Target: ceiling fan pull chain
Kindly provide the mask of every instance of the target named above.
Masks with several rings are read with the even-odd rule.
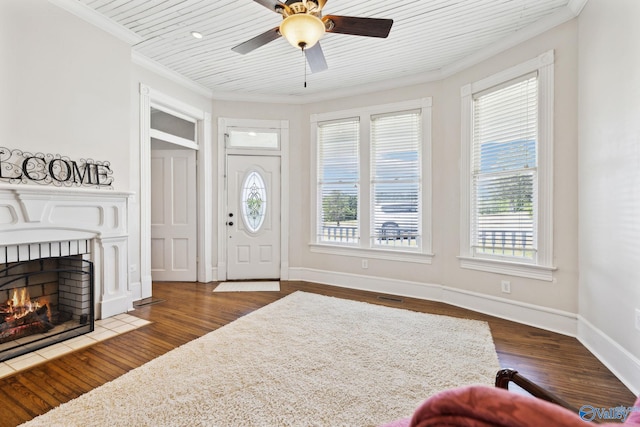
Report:
[[[302,53],[304,70],[304,88],[308,87],[307,86],[307,71],[306,60],[306,56],[304,50],[304,45],[301,49]]]

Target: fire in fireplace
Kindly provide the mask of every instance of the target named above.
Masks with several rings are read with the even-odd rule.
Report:
[[[82,334],[87,333],[94,330],[93,289],[93,265],[81,255],[41,259],[6,264],[0,271],[0,362]]]
[[[4,318],[0,324],[0,343],[2,343],[37,333],[41,333],[46,332],[53,328],[50,311],[49,301],[44,298],[42,299],[32,300],[28,292],[27,288],[13,290],[12,295],[0,309],[0,318]]]

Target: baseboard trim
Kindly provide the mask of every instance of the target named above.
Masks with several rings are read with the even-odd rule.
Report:
[[[640,393],[640,360],[583,317],[578,315],[578,340],[593,354],[637,397]]]
[[[486,295],[435,284],[399,280],[390,278],[383,278],[305,268],[290,268],[290,280],[300,280],[354,289],[369,291],[441,302],[467,309],[573,337],[577,336],[577,315],[572,313]]]
[[[98,319],[105,319],[115,315],[129,312],[132,308],[132,302],[129,295],[123,295],[108,300],[104,300],[100,302],[100,308],[99,315],[95,317]]]
[[[142,291],[142,286],[140,281],[136,281],[138,282],[130,282],[129,285],[129,294],[131,301],[136,301],[142,299],[141,293]]]
[[[440,301],[442,292],[441,286],[432,284],[414,282],[368,276],[305,268],[289,268],[289,274],[290,280],[299,280],[353,289],[389,294],[399,296],[413,297],[431,300]]]
[[[443,302],[463,308],[508,320],[576,338],[577,330],[577,316],[569,312],[506,299],[458,289],[449,287],[443,287],[444,297]]]

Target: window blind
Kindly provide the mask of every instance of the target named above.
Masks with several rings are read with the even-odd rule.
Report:
[[[318,213],[318,241],[344,243],[358,243],[360,235],[358,221],[359,151],[359,119],[347,119],[346,120],[326,122],[318,124]]]
[[[372,224],[371,228],[373,245],[409,247],[420,247],[420,205],[419,201],[421,177],[420,155],[421,137],[421,114],[418,110],[371,116],[371,130]]]
[[[471,238],[473,248],[476,254],[489,254],[534,260],[536,249],[535,228],[537,212],[537,196],[538,80],[536,75],[529,75],[493,90],[474,96],[473,109],[473,152]]]

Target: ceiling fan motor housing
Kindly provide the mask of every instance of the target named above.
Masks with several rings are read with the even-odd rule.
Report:
[[[300,14],[308,14],[314,16],[318,18],[322,18],[322,11],[316,2],[309,0],[305,2],[294,0],[289,0],[285,3],[288,8],[279,10],[279,13],[281,13],[285,19],[289,16]],[[321,19],[325,27],[325,31],[331,31],[335,26],[334,22],[330,19]]]
[[[295,14],[309,14],[320,17],[321,11],[320,11],[316,2],[310,0],[305,2],[294,0],[289,0],[285,3],[288,7],[288,9],[283,9],[281,12],[285,18],[288,16]]]

